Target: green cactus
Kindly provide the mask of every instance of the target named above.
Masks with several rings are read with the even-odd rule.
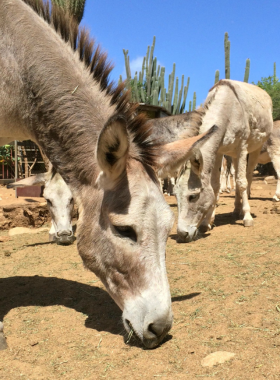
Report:
[[[189,101],[189,112],[193,111],[192,110],[192,103],[193,102]]]
[[[196,108],[196,92],[194,92],[193,97],[193,101],[192,110],[193,112]]]
[[[189,85],[190,81],[190,77],[188,77],[187,84],[188,85],[184,87],[184,96],[183,100],[180,110],[179,114],[180,113],[184,113],[186,101],[187,96],[188,92]]]
[[[178,77],[176,77],[175,91],[174,96],[173,106],[172,113],[173,115],[176,114],[177,107],[178,101],[178,88],[179,84]]]
[[[154,36],[152,47],[148,46],[147,51],[142,63],[142,69],[138,75],[138,79],[136,82],[136,75],[132,80],[129,61],[128,50],[123,49],[127,79],[126,80],[126,87],[131,89],[131,100],[139,102],[140,101],[149,104],[158,105],[166,108],[169,112],[174,114],[183,113],[185,110],[186,101],[188,93],[190,78],[187,81],[187,86],[184,87],[184,77],[182,75],[180,91],[179,88],[179,79],[175,77],[176,65],[174,62],[172,71],[169,77],[167,90],[165,87],[165,68],[157,64],[157,58],[153,57],[156,39]],[[174,92],[174,82],[176,83]]]
[[[215,75],[215,85],[219,80],[219,70],[216,70]]]
[[[246,64],[244,78],[244,82],[248,83],[249,78],[250,64],[250,59],[247,59],[246,62]]]
[[[274,69],[273,80],[273,84],[276,84],[277,83],[276,68],[276,62],[274,62]]]
[[[66,12],[70,14],[75,18],[78,23],[80,23],[83,17],[85,5],[86,0],[52,0],[52,3],[64,9],[65,11]]]
[[[226,79],[230,79],[230,42],[228,38],[228,33],[226,32],[224,37],[224,41],[225,59],[225,77]]]

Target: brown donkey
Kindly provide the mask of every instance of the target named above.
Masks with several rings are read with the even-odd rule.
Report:
[[[127,331],[133,331],[147,347],[156,347],[172,326],[171,300],[165,265],[165,253],[166,241],[173,222],[173,216],[161,193],[155,171],[169,164],[181,163],[188,158],[191,149],[199,147],[207,138],[201,136],[156,148],[151,142],[149,127],[141,115],[135,116],[135,107],[130,107],[127,94],[121,86],[116,87],[107,81],[112,66],[106,62],[106,55],[90,40],[86,31],[80,31],[74,21],[55,7],[51,9],[40,0],[0,0],[0,136],[21,139],[31,139],[40,145],[56,170],[69,186],[79,207],[79,221],[77,233],[77,245],[85,266],[94,272],[103,282],[111,296],[123,311],[123,322]],[[204,134],[208,137],[213,131]]]

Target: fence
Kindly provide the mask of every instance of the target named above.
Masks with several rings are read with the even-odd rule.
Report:
[[[15,178],[24,178],[29,176],[33,174],[41,173],[46,171],[44,161],[41,153],[37,145],[33,141],[28,140],[17,143],[13,142],[7,145],[0,147],[0,183],[5,183],[9,182]],[[16,173],[16,169],[15,165],[17,162],[17,176]]]

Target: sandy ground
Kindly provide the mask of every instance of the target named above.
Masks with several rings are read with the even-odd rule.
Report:
[[[227,379],[280,379],[280,373],[280,205],[271,202],[276,186],[275,180],[266,185],[260,177],[253,181],[251,205],[255,223],[254,228],[243,228],[241,220],[235,220],[232,214],[234,198],[232,194],[221,196],[217,210],[216,227],[196,241],[188,244],[176,244],[176,224],[167,243],[167,267],[171,290],[174,319],[173,328],[161,346],[153,350],[145,350],[134,339],[128,344],[123,343],[125,336],[121,321],[121,312],[107,294],[102,284],[94,274],[84,270],[75,245],[66,247],[48,243],[48,233],[18,235],[0,243],[0,321],[3,317],[9,349],[0,352],[0,379],[37,379],[149,379],[197,379],[202,378]],[[217,351],[226,351],[236,354],[230,361],[210,367],[202,367],[201,362],[207,355]],[[172,209],[176,215],[176,202],[174,197],[166,197]],[[6,229],[0,232],[0,238],[9,235]]]

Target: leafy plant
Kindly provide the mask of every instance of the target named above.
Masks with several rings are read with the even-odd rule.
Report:
[[[264,90],[269,94],[272,99],[273,105],[273,120],[280,120],[280,84],[279,79],[276,75],[276,63],[274,63],[274,72],[272,76],[264,77],[260,78],[262,79],[256,83],[256,85]]]
[[[0,146],[0,163],[2,164],[11,166],[11,165],[14,161],[14,147],[10,145],[6,144],[8,145]]]

